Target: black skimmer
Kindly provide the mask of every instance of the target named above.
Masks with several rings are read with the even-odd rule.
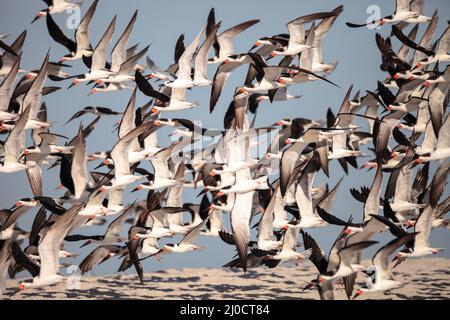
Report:
[[[63,215],[56,218],[54,224],[50,226],[40,242],[38,246],[38,251],[40,259],[40,271],[38,276],[34,277],[31,282],[25,281],[20,283],[19,289],[23,290],[27,288],[31,288],[45,286],[61,282],[64,278],[58,273],[59,267],[59,262],[58,254],[61,245],[66,235],[71,229],[79,211],[80,211],[83,205],[79,203],[74,205]]]
[[[31,23],[33,23],[39,19],[44,16],[61,13],[65,12],[70,10],[79,9],[83,2],[83,1],[76,3],[65,0],[43,0],[47,5],[48,7],[44,9],[40,10]]]
[[[375,19],[372,21],[362,24],[358,24],[347,22],[346,25],[352,28],[356,28],[368,26],[382,26],[387,23],[392,23],[407,22],[411,21],[411,23],[417,23],[419,20],[419,16],[421,16],[420,12],[414,11],[412,10],[417,10],[416,6],[412,7],[410,3],[414,1],[404,0],[396,0],[396,7],[394,13],[379,19]],[[425,20],[424,23],[429,20]]]
[[[89,8],[81,20],[75,32],[74,40],[67,37],[55,22],[51,16],[52,15],[46,15],[46,21],[49,34],[53,40],[67,48],[69,53],[60,59],[61,62],[81,59],[84,56],[88,57],[92,55],[93,51],[89,39],[89,28],[99,0],[95,0]]]
[[[214,46],[216,53],[214,57],[209,59],[208,63],[214,64],[223,62],[230,56],[235,55],[233,42],[234,38],[250,27],[260,22],[260,19],[254,19],[239,24],[232,27],[222,32],[217,36],[215,41]],[[215,24],[214,9],[212,9],[208,18],[210,26]]]

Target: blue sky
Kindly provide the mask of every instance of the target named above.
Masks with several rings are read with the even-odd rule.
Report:
[[[380,30],[350,29],[345,25],[345,21],[364,22],[367,18],[366,8],[371,5],[380,5],[382,15],[390,14],[395,9],[395,2],[383,0],[335,1],[308,1],[304,0],[274,1],[259,0],[243,1],[230,0],[226,1],[187,1],[101,0],[91,26],[91,44],[96,44],[114,15],[119,14],[112,47],[135,10],[139,9],[138,16],[129,44],[140,43],[140,49],[153,42],[147,54],[162,68],[173,63],[173,48],[179,35],[184,32],[187,46],[204,25],[208,12],[213,6],[216,10],[216,19],[222,21],[222,30],[244,21],[257,18],[262,21],[243,33],[235,41],[236,52],[246,52],[259,37],[286,32],[285,23],[297,17],[319,11],[330,11],[342,3],[345,9],[325,39],[324,57],[326,62],[338,60],[340,65],[328,78],[339,85],[341,89],[320,81],[290,87],[290,93],[304,96],[299,100],[261,105],[256,126],[267,126],[282,118],[301,117],[315,119],[324,118],[327,108],[337,111],[348,87],[353,83],[355,90],[374,90],[377,81],[387,77],[378,69],[381,59],[375,43],[375,33],[379,32],[386,37],[390,32],[390,26]],[[51,48],[51,60],[55,61],[68,52],[49,37],[44,19],[31,25],[31,21],[37,12],[46,6],[42,1],[18,0],[14,1],[2,1],[0,13],[0,34],[11,34],[7,42],[27,28],[28,34],[25,44],[21,68],[32,70],[39,67],[48,49]],[[52,83],[48,80],[47,85],[60,85],[64,89],[43,98],[48,107],[49,119],[55,122],[52,131],[71,137],[76,133],[79,120],[63,126],[66,120],[76,111],[88,105],[98,105],[110,107],[118,111],[124,110],[131,91],[86,96],[91,89],[83,85],[67,90],[68,82]],[[146,260],[144,267],[146,271],[170,268],[197,267],[220,267],[234,256],[234,248],[226,245],[219,239],[199,238],[197,242],[208,247],[203,251],[191,253],[166,255],[161,262]],[[187,93],[190,101],[197,101],[201,104],[194,109],[169,115],[203,121],[203,126],[211,128],[222,128],[223,117],[235,87],[242,84],[245,77],[246,68],[242,67],[231,75],[213,114],[209,114],[210,87],[195,88]],[[343,219],[352,214],[357,220],[362,218],[362,205],[353,199],[348,191],[350,187],[370,186],[374,172],[358,171],[351,168],[349,176],[344,179],[334,206],[334,213]],[[0,198],[0,207],[10,208],[17,199],[32,195],[24,172],[0,176],[2,192]],[[87,142],[88,152],[110,149],[117,139],[112,127],[120,118],[105,117],[99,123]],[[437,31],[438,36],[446,26],[450,4],[449,0],[427,0],[424,13],[430,16],[438,8],[440,19]],[[326,252],[340,229],[333,227],[309,230]],[[61,192],[54,189],[58,184],[58,169],[44,172],[44,195],[58,196]],[[448,247],[450,240],[448,232],[436,229],[432,235],[432,244],[437,247]],[[94,270],[92,274],[113,273],[120,264],[115,258]],[[330,167],[330,188],[345,174],[334,160]],[[60,14],[54,18],[67,35],[73,36],[73,31],[65,28],[66,14]],[[85,67],[78,60],[68,72],[72,74],[85,73]],[[33,210],[20,220],[20,226],[28,228],[34,216]],[[90,246],[80,251],[76,246],[67,245],[68,249],[82,253],[76,264],[94,247]],[[146,197],[145,192],[127,194],[126,200],[130,202],[139,197]],[[80,230],[84,233],[102,234],[104,227]],[[167,131],[162,131],[159,136],[161,145],[168,145]],[[184,193],[186,201],[193,202],[196,193],[188,190]],[[137,105],[143,105],[148,100],[139,92]],[[325,181],[322,173],[316,176],[316,185]],[[217,66],[209,66],[209,73],[211,80]],[[86,0],[82,7],[83,14],[92,1]],[[82,119],[85,124],[94,119],[89,116]],[[419,37],[426,27],[420,26]],[[384,183],[389,178],[385,173]],[[400,45],[394,40],[396,49]],[[448,250],[442,254],[449,256]]]

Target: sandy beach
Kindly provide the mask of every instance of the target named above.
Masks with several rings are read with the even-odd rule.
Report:
[[[298,266],[280,267],[271,270],[262,268],[250,269],[245,275],[241,270],[219,269],[171,269],[145,274],[145,283],[141,286],[135,274],[114,275],[101,277],[82,276],[78,289],[70,289],[74,281],[69,280],[62,283],[44,288],[27,289],[14,295],[10,299],[164,299],[320,299],[316,289],[312,289],[302,292],[304,285],[316,276],[316,271],[311,263],[308,261]],[[425,258],[406,261],[394,270],[395,277],[404,283],[404,287],[385,293],[367,293],[357,298],[360,299],[450,299],[450,259],[438,258]],[[366,280],[365,275],[359,275],[355,289],[364,284]],[[18,280],[8,280],[6,285],[10,288],[17,287]],[[337,299],[347,299],[344,292],[336,291],[335,295]]]

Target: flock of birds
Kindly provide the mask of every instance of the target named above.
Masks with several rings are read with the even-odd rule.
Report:
[[[438,15],[424,16],[422,0],[398,0],[395,13],[370,23],[376,25],[392,24],[392,33],[387,39],[376,32],[376,42],[382,58],[380,68],[390,76],[364,95],[349,88],[336,115],[329,108],[324,119],[315,120],[302,118],[283,119],[267,127],[255,128],[255,120],[259,105],[264,102],[284,101],[301,98],[288,93],[288,87],[311,81],[322,81],[325,86],[336,85],[328,79],[338,64],[324,62],[323,51],[326,35],[343,11],[343,7],[298,17],[286,24],[287,32],[263,37],[247,52],[235,53],[234,38],[260,21],[250,20],[219,32],[222,22],[216,22],[214,8],[210,11],[205,25],[186,48],[183,34],[176,42],[173,64],[163,69],[146,56],[148,48],[127,47],[138,14],[137,10],[114,46],[109,57],[106,53],[115,32],[115,16],[94,48],[90,41],[90,25],[100,1],[94,0],[84,14],[73,38],[67,37],[54,20],[54,15],[81,5],[62,0],[44,0],[48,7],[38,13],[34,20],[45,20],[50,37],[69,51],[59,62],[50,62],[48,52],[38,70],[28,71],[20,69],[22,48],[26,38],[26,30],[9,45],[5,35],[1,35],[0,131],[7,136],[0,147],[1,175],[25,170],[34,197],[19,199],[12,208],[0,210],[0,283],[24,270],[34,278],[20,282],[19,290],[50,285],[62,281],[60,258],[77,256],[62,247],[65,242],[84,241],[83,245],[97,245],[78,266],[83,274],[115,256],[121,259],[119,271],[135,268],[141,282],[145,279],[141,261],[149,258],[160,259],[161,255],[202,249],[196,242],[199,235],[219,237],[237,251],[235,258],[223,267],[248,269],[263,266],[274,268],[284,261],[299,263],[308,259],[318,268],[318,276],[305,288],[316,287],[322,299],[333,299],[335,289],[344,287],[349,298],[367,292],[391,290],[403,285],[393,277],[392,268],[408,258],[437,254],[442,249],[430,247],[430,231],[441,226],[448,229],[450,221],[444,218],[450,207],[450,196],[442,199],[450,166],[450,116],[445,112],[449,103],[450,75],[449,61],[450,27],[437,37]],[[62,88],[44,85],[48,81],[71,81],[70,87],[83,83],[93,86],[92,93],[130,89],[132,93],[125,110],[89,106],[74,114],[67,122],[92,114],[97,117],[88,126],[81,125],[72,140],[53,131],[43,97]],[[342,220],[331,213],[332,205],[342,179],[331,188],[326,184],[314,185],[314,179],[319,170],[329,177],[329,162],[337,160],[348,176],[348,165],[358,169],[358,158],[366,156],[360,148],[365,145],[375,157],[360,168],[374,169],[372,186],[350,189],[355,200],[362,203],[363,219]],[[166,118],[169,112],[195,108],[199,103],[187,100],[187,89],[211,85],[210,112],[213,112],[228,78],[232,72],[244,64],[248,69],[244,84],[236,88],[223,120],[224,130],[209,130],[183,118]],[[111,150],[86,155],[86,144],[98,121],[105,116],[120,117],[117,141]],[[375,280],[369,287],[354,288],[357,273],[373,276],[361,263],[362,251],[378,243],[371,239],[380,232],[390,232],[394,239],[382,246],[373,257]],[[307,230],[336,224],[343,227],[327,257]],[[50,198],[42,193],[43,169],[58,167],[64,195]],[[33,207],[39,207],[30,231],[21,230],[15,222]],[[80,227],[105,225],[109,215],[117,216],[101,235],[76,234]],[[263,158],[252,158],[251,153],[258,140],[270,135],[272,140]],[[167,146],[160,146],[157,137],[158,129],[172,128],[177,141]],[[84,74],[70,75],[64,71],[70,62],[81,58],[88,70]],[[200,203],[183,203],[184,188],[199,188]],[[147,196],[130,204],[123,204],[124,192],[147,190]],[[180,242],[158,246],[159,239],[184,234]],[[144,106],[136,107],[136,97],[139,92],[151,98]],[[208,79],[208,67],[218,63],[213,80]],[[88,173],[87,161],[99,161],[97,169]],[[422,38],[416,41],[419,24],[427,26]],[[120,234],[124,224],[131,224],[126,240]],[[367,121],[368,131],[361,131],[356,119]],[[228,215],[232,230],[226,231],[222,220]],[[197,148],[203,138],[213,138],[214,142]],[[29,132],[33,145],[26,147],[25,140]],[[252,241],[251,228],[257,228],[257,237]],[[141,166],[151,162],[152,173]],[[365,24],[346,23],[350,27],[361,27]],[[393,39],[399,39],[400,48],[395,48]],[[211,47],[215,49],[214,57],[208,58]],[[137,186],[131,191],[129,185],[137,182]],[[388,182],[382,191],[383,179]]]

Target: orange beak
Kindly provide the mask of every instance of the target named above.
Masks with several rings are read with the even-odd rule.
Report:
[[[284,84],[287,82],[282,78],[278,78],[277,81],[279,83]]]
[[[20,285],[19,283],[18,289],[20,290],[24,290],[25,289],[25,285],[21,283]]]
[[[157,114],[159,112],[158,109],[154,108],[152,108],[151,113],[152,114]]]
[[[93,94],[97,93],[97,89],[95,88],[94,87],[91,91],[92,95]]]
[[[407,223],[408,226],[415,226],[415,224],[416,222],[412,220],[408,220]]]
[[[399,75],[398,73],[397,73],[393,76],[394,80],[398,80],[400,76]]]
[[[99,84],[103,83],[103,81],[99,79],[95,80],[96,85],[97,84]]]
[[[263,44],[259,41],[256,41],[255,44],[255,46],[260,46]]]
[[[272,51],[271,56],[273,57],[275,57],[279,54],[275,51]]]
[[[423,84],[424,87],[428,87],[430,84],[430,82],[429,81],[425,81]]]
[[[243,87],[242,87],[237,91],[240,93],[247,93],[248,91]]]
[[[224,193],[220,191],[219,193],[218,191],[218,196],[220,197],[224,195]]]

